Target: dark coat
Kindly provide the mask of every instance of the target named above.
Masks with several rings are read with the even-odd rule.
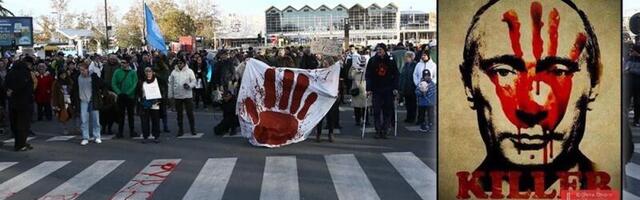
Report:
[[[33,80],[31,74],[24,63],[17,63],[10,69],[6,77],[6,89],[12,91],[12,95],[8,98],[9,102],[9,107],[11,110],[26,111],[31,112],[33,108],[34,97],[34,93]]]
[[[392,60],[390,56],[386,55],[382,57],[376,55],[369,60],[365,74],[366,78],[366,91],[370,91],[375,93],[380,92],[390,92],[399,88],[399,73],[395,61]]]

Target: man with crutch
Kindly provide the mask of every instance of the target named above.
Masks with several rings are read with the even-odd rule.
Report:
[[[387,53],[387,48],[385,44],[378,44],[376,47],[376,55],[368,61],[365,75],[367,95],[371,95],[374,113],[374,121],[376,132],[375,138],[387,139],[386,135],[393,122],[394,114],[394,97],[398,95],[399,73],[396,64]]]

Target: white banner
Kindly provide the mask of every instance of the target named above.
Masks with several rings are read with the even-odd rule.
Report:
[[[249,142],[255,146],[276,147],[304,141],[316,125],[329,110],[337,99],[340,67],[339,62],[329,68],[313,70],[309,70],[286,68],[273,68],[258,60],[250,59],[247,63],[243,76],[237,103],[237,111],[243,136],[249,138]]]

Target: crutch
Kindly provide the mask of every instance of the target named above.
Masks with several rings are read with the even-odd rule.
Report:
[[[396,119],[398,119],[398,115],[397,104],[398,104],[396,100],[397,100],[397,95],[396,97],[393,102],[394,102],[394,120],[395,124],[394,129],[394,136],[397,137],[398,120]]]
[[[364,139],[365,131],[366,131],[367,115],[368,96],[369,95],[365,94],[365,103],[363,119],[361,139]]]

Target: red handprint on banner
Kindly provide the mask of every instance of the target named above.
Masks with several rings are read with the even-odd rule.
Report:
[[[265,92],[264,107],[268,110],[259,112],[255,103],[250,97],[243,100],[245,108],[254,125],[253,133],[255,138],[259,143],[273,145],[283,144],[297,135],[299,122],[305,119],[310,107],[314,104],[318,97],[317,93],[311,92],[306,98],[301,108],[302,98],[309,85],[309,78],[303,74],[296,74],[290,70],[285,70],[282,82],[282,92],[276,109],[276,70],[273,68],[268,68],[265,73],[264,88]]]

